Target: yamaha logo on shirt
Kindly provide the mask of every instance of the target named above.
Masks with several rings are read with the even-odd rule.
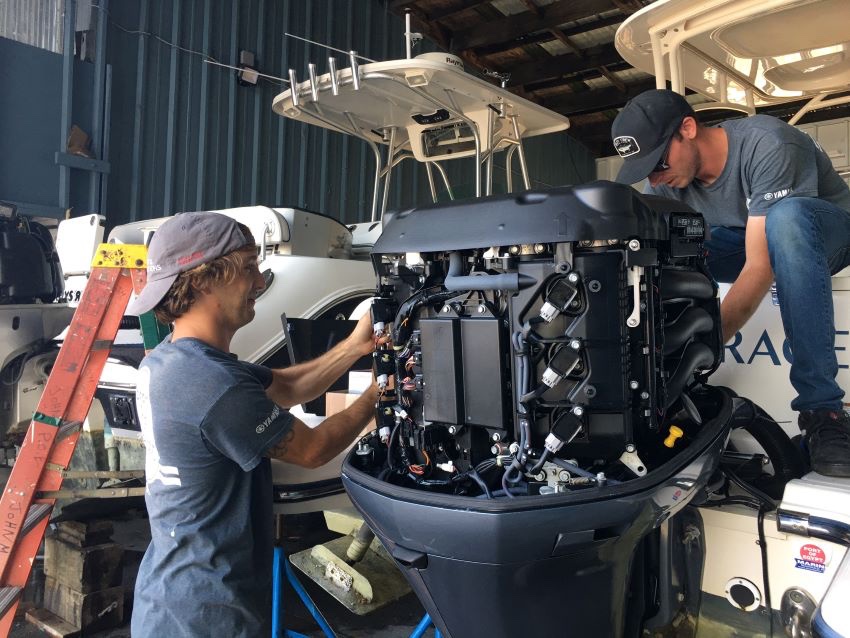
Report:
[[[613,139],[613,143],[616,150],[621,157],[625,158],[640,152],[640,148],[635,138],[631,136],[619,136]]]
[[[280,410],[279,406],[275,405],[272,411],[269,416],[256,426],[255,430],[257,434],[262,434],[280,414]]]

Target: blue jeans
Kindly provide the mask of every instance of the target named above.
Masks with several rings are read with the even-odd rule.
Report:
[[[834,348],[835,342],[834,311],[830,276],[850,264],[850,213],[824,200],[806,197],[788,197],[771,207],[766,220],[766,232],[771,265],[774,272],[782,322],[792,353],[790,380],[798,395],[790,405],[796,411],[822,409],[841,410],[844,393],[837,383],[838,364]],[[735,281],[745,262],[744,228],[711,227],[711,239],[706,243],[709,270],[717,281],[730,283]]]

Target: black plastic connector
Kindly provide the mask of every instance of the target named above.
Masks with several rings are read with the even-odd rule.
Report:
[[[371,311],[374,335],[377,338],[383,337],[387,332],[387,327],[392,325],[394,321],[398,306],[393,298],[378,297],[372,300]]]
[[[547,368],[543,374],[542,381],[549,387],[553,387],[574,370],[581,359],[580,352],[569,347],[561,347],[547,364]]]
[[[395,352],[391,350],[378,350],[373,353],[373,369],[377,385],[382,390],[387,387],[388,383],[389,377],[394,375],[396,370],[396,359]]]
[[[578,289],[565,278],[560,278],[553,284],[551,289],[546,294],[544,303],[540,310],[540,316],[545,322],[550,322],[559,314],[565,311],[576,297],[578,293]]]

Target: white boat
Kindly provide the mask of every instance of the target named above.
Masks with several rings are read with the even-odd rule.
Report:
[[[795,125],[808,111],[850,103],[850,69],[850,3],[839,0],[659,0],[629,17],[616,32],[615,44],[622,57],[633,66],[655,76],[658,89],[669,85],[683,95],[688,88],[699,96],[691,99],[696,111],[722,109],[754,114],[756,107],[805,100],[805,104],[788,122]],[[766,565],[757,553],[740,550],[759,541],[757,513],[739,506],[704,511],[706,557],[701,586],[706,604],[697,635],[720,635],[729,625],[746,632],[763,633],[768,629],[760,610],[772,607],[774,636],[850,636],[850,615],[838,601],[846,601],[850,585],[850,558],[846,551],[848,537],[825,532],[850,526],[850,480],[826,478],[812,473],[787,484],[778,512],[765,515]],[[712,377],[712,382],[727,385],[762,406],[791,435],[800,434],[789,404],[795,393],[788,379],[790,362],[778,308],[769,294],[748,324],[726,348],[726,360]],[[850,391],[850,370],[845,355],[850,318],[850,268],[832,278],[840,387]],[[750,438],[739,432],[733,435],[733,443],[740,451],[757,449]],[[824,527],[816,531],[814,520]]]
[[[465,161],[476,167],[476,194],[491,194],[494,180],[493,157],[503,152],[507,158],[506,182],[509,190],[525,190],[530,184],[522,143],[528,137],[566,130],[569,120],[465,72],[455,57],[427,54],[418,58],[359,64],[357,56],[350,55],[348,67],[318,75],[310,64],[309,79],[297,84],[294,71],[290,75],[295,87],[274,98],[274,110],[280,115],[363,139],[373,151],[375,174],[370,221],[346,227],[325,215],[291,208],[249,207],[217,211],[248,225],[257,239],[261,268],[270,284],[257,302],[255,320],[235,334],[231,350],[244,360],[280,366],[289,362],[281,317],[311,319],[349,317],[375,290],[375,273],[368,252],[380,233],[394,167],[407,158],[422,165],[428,177],[433,200],[455,197],[445,166],[447,161]],[[110,360],[96,393],[111,431],[108,444],[118,451],[121,470],[143,469],[144,454],[135,415],[134,396],[136,362]],[[309,471],[276,460],[273,464],[276,512],[295,513],[350,505],[339,480],[342,454],[321,468]],[[119,243],[146,243],[166,217],[117,226],[107,240]],[[323,417],[295,409],[297,415],[309,425],[317,425]],[[140,340],[124,331],[122,339]]]

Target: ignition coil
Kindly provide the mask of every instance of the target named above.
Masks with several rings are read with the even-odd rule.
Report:
[[[563,413],[556,421],[552,427],[551,431],[547,436],[544,442],[544,446],[550,453],[555,454],[566,444],[570,443],[582,430],[583,427],[581,417],[583,410],[578,406],[571,411]]]
[[[561,347],[555,352],[542,376],[543,383],[551,389],[575,369],[581,360],[578,350],[580,343],[575,340],[575,348],[572,347],[572,342],[570,347]]]
[[[545,294],[545,302],[542,306],[539,313],[540,317],[549,324],[557,315],[567,310],[567,309],[578,294],[578,289],[566,278],[560,277]]]

